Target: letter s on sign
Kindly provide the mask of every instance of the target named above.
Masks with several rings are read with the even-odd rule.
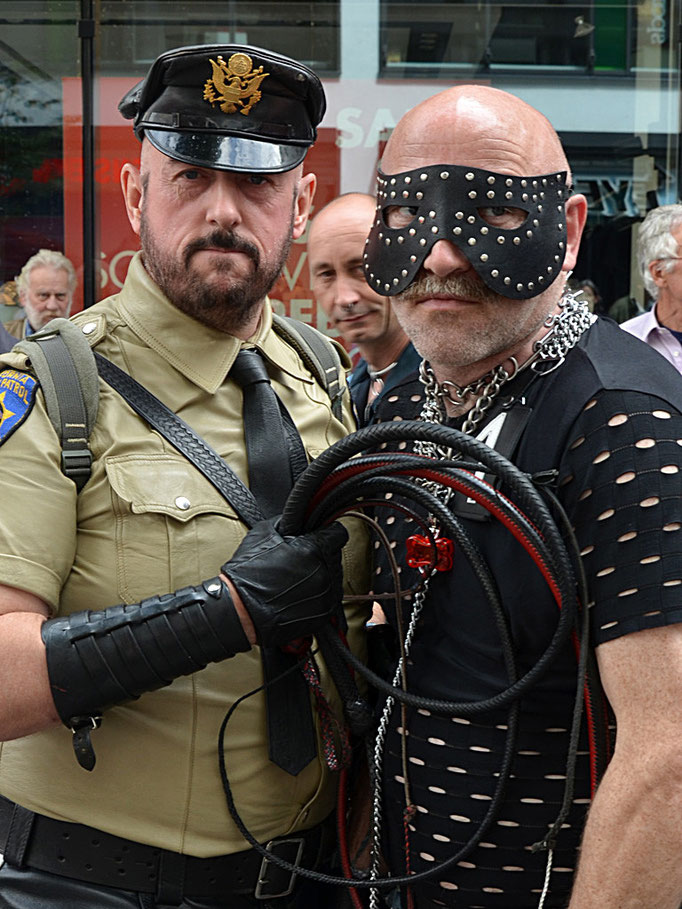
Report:
[[[362,126],[353,121],[361,116],[362,112],[360,108],[348,107],[340,110],[337,117],[337,128],[341,134],[337,137],[336,142],[337,147],[342,148],[356,148],[362,145],[364,132]]]

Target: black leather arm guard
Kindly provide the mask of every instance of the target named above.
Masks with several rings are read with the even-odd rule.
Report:
[[[46,650],[48,676],[55,705],[61,719],[73,732],[76,755],[81,765],[90,770],[94,767],[95,757],[89,737],[90,731],[100,725],[102,713],[108,708],[170,684],[176,678],[203,669],[208,663],[221,661],[251,648],[227,587],[220,578],[212,578],[195,587],[182,588],[174,593],[145,599],[138,604],[113,606],[100,611],[85,611],[45,621],[41,631]]]

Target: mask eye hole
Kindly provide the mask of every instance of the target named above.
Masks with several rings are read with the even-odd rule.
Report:
[[[415,220],[418,210],[418,206],[398,205],[389,206],[383,210],[383,218],[384,222],[388,227],[398,229],[409,226]]]
[[[485,206],[477,209],[479,217],[489,225],[499,229],[508,230],[512,230],[517,229],[522,226],[528,217],[528,212],[518,208],[505,206]]]

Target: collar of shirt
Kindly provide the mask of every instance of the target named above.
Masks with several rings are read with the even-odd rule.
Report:
[[[401,353],[395,365],[385,377],[384,385],[381,394],[395,385],[406,376],[419,368],[421,357],[413,346],[412,342],[408,342],[406,346]],[[369,370],[366,360],[361,359],[348,377],[349,387],[359,386],[364,382],[369,383],[370,379]]]
[[[272,330],[272,311],[269,299],[265,299],[258,327],[254,335],[246,342],[204,324],[176,308],[165,296],[146,271],[138,251],[131,261],[124,286],[119,296],[119,305],[131,330],[147,345],[198,386],[210,393],[215,393],[227,376],[238,353],[242,346],[257,347],[274,366],[301,381],[311,384],[315,381],[302,367],[298,355]]]
[[[656,316],[656,306],[654,305],[650,310],[627,321],[621,326],[632,334],[645,342],[652,332],[664,330]]]

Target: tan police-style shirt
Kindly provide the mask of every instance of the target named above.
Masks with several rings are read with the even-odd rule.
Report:
[[[94,459],[91,479],[79,495],[60,469],[60,448],[39,393],[33,410],[0,448],[0,583],[27,590],[48,602],[55,616],[137,601],[215,577],[247,531],[211,483],[145,423],[105,383],[100,383],[99,413],[90,441]],[[224,716],[236,699],[262,683],[259,647],[107,711],[101,728],[92,734],[98,763],[89,773],[75,761],[69,729],[59,727],[0,745],[0,793],[32,810],[159,847],[203,857],[249,849],[228,813],[218,769],[218,732]],[[171,305],[147,274],[138,255],[132,261],[123,291],[74,317],[95,348],[152,391],[221,454],[244,483],[247,477],[239,388],[227,376],[242,343],[187,316]],[[332,811],[336,784],[319,757],[293,778],[268,761],[263,696],[246,698],[225,729],[226,767],[238,810],[252,834],[260,841],[315,825]],[[271,330],[271,311],[267,301],[259,329],[251,341],[267,358],[274,387],[296,423],[310,459],[352,430],[352,418],[346,413],[344,426],[332,417],[329,399],[292,349]],[[367,590],[366,537],[361,529],[344,551],[346,590],[357,594]],[[0,368],[26,369],[26,357],[17,353],[3,356]],[[364,605],[347,611],[357,639],[366,615]]]

